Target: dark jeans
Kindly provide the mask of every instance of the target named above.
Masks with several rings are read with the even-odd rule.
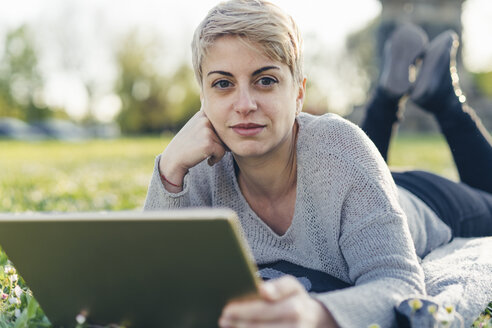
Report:
[[[411,192],[422,200],[437,214],[439,218],[451,228],[454,237],[467,237],[492,236],[492,194],[486,192],[469,186],[462,183],[457,183],[431,173],[422,171],[409,171],[400,173],[392,172],[396,184],[401,186]]]

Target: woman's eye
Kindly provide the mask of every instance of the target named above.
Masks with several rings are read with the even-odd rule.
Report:
[[[225,89],[231,86],[232,84],[232,83],[226,80],[220,80],[216,82],[211,86],[216,87],[218,87],[220,89]]]
[[[259,79],[257,83],[258,83],[262,86],[270,86],[278,82],[274,79],[270,77],[261,77],[263,78]]]

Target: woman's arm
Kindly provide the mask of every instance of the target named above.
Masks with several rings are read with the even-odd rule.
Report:
[[[224,155],[226,151],[226,147],[217,135],[211,123],[202,109],[191,118],[172,140],[161,155],[158,167],[164,187],[169,191],[173,193],[179,193],[182,189],[184,177],[189,169],[208,158],[209,165],[213,165],[219,161]]]
[[[157,157],[152,176],[149,186],[145,203],[144,210],[166,209],[188,207],[190,206],[189,191],[186,185],[186,177],[189,170],[204,160],[208,158],[208,164],[213,165],[219,161],[224,156],[226,149],[222,142],[215,132],[210,122],[202,110],[200,110],[185,125],[172,140],[162,153]]]
[[[351,124],[337,125],[331,129],[333,141],[330,150],[341,162],[338,168],[338,176],[346,177],[343,184],[347,186],[341,196],[342,202],[339,225],[338,247],[348,270],[348,277],[355,286],[329,293],[314,295],[319,301],[323,303],[341,327],[365,327],[374,322],[383,327],[393,326],[395,320],[394,307],[406,298],[416,295],[425,295],[425,288],[423,271],[418,261],[408,226],[406,217],[398,201],[397,190],[388,168],[375,147],[363,132]]]
[[[424,275],[417,259],[406,227],[395,221],[393,214],[385,217],[380,217],[371,224],[356,232],[352,230],[352,235],[341,243],[341,248],[348,265],[351,279],[355,282],[355,286],[333,292],[314,295],[330,312],[341,327],[366,327],[372,323],[376,323],[383,327],[389,327],[394,325],[395,316],[393,308],[403,300],[416,295],[425,295]]]

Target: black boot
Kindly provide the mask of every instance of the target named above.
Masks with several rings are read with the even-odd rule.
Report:
[[[410,98],[413,102],[428,112],[437,113],[447,108],[451,105],[455,105],[460,102],[459,98],[455,95],[455,89],[459,88],[456,67],[456,54],[459,43],[458,38],[455,32],[449,30],[442,33],[433,40],[429,45],[424,54],[423,62],[415,82]]]
[[[383,62],[380,77],[378,82],[379,88],[385,91],[390,98],[400,98],[410,90],[411,84],[409,76],[409,69],[411,65],[415,64],[416,60],[422,57],[426,48],[428,42],[428,38],[425,32],[419,27],[415,25],[406,23],[396,28],[384,45]]]
[[[385,160],[387,159],[387,153],[393,129],[399,118],[398,110],[401,97],[410,91],[411,85],[409,74],[410,67],[414,64],[417,59],[422,56],[426,46],[428,38],[424,31],[420,27],[410,24],[404,24],[397,28],[385,43],[382,67],[378,85],[367,106],[364,120],[361,127],[375,144],[378,149]]]

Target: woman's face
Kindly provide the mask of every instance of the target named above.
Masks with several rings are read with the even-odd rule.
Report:
[[[270,59],[252,45],[248,45],[236,37],[230,36],[225,36],[216,40],[210,48],[202,64],[203,78],[201,97],[203,110],[211,122],[218,135],[234,154],[241,157],[256,157],[270,154],[291,140],[296,113],[301,110],[305,91],[305,83],[294,83],[292,75],[287,65]]]

